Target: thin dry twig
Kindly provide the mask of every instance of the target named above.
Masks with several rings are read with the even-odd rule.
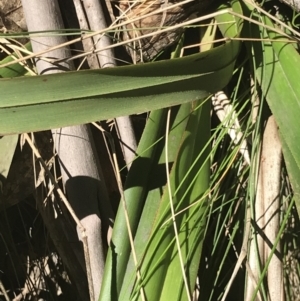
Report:
[[[1,280],[0,281],[0,290],[2,293],[6,301],[10,301],[10,299],[3,284]]]

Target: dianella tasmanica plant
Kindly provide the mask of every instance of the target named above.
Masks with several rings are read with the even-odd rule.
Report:
[[[274,0],[262,3],[253,0],[158,2],[140,1],[105,4],[98,2],[31,1],[23,0],[21,5],[13,7],[3,6],[4,26],[1,36],[0,89],[0,206],[1,262],[0,292],[7,300],[38,297],[47,300],[67,299],[111,301],[228,300],[298,300],[299,197],[300,153],[297,130],[299,121],[299,30],[296,4],[287,6]],[[9,28],[12,12],[20,9],[19,13],[26,21],[26,27]],[[18,242],[20,226],[17,220],[21,221],[22,243]]]

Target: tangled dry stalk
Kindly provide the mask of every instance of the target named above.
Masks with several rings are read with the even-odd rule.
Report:
[[[121,2],[118,7],[120,14],[119,20],[121,22],[133,20],[139,17],[145,17],[129,23],[122,27],[123,35],[122,39],[125,41],[140,37],[137,41],[133,41],[127,45],[127,50],[131,55],[134,62],[139,61],[150,61],[168,46],[176,42],[184,28],[174,28],[169,31],[152,35],[151,37],[142,37],[155,32],[163,28],[167,28],[191,19],[199,15],[203,15],[206,10],[214,1],[202,0],[194,1],[184,4],[178,1],[161,0],[161,1],[154,0],[130,1],[126,0]],[[158,12],[154,14],[148,15],[154,12]]]

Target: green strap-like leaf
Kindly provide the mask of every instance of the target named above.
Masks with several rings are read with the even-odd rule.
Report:
[[[98,70],[94,71],[80,71],[32,77],[24,77],[0,80],[1,97],[0,102],[0,135],[23,132],[36,131],[78,124],[157,109],[195,100],[200,99],[224,87],[230,79],[237,54],[239,50],[239,42],[231,41],[223,45],[207,52],[189,56],[183,58],[140,65]]]
[[[272,32],[260,26],[260,33],[263,40],[261,44],[256,42],[253,45],[254,55],[256,62],[256,77],[261,86],[264,95],[275,117],[279,129],[285,161],[294,192],[298,212],[300,212],[300,187],[299,183],[300,171],[300,147],[298,129],[300,126],[299,111],[300,113],[300,87],[299,83],[300,73],[300,58],[298,53],[292,44],[288,42],[282,42],[283,38],[280,34]],[[270,27],[274,27],[270,19],[265,16],[264,23]],[[268,42],[270,38],[274,42]]]
[[[5,136],[0,138],[0,198],[2,194],[2,186],[3,182],[7,177],[13,157],[17,143],[18,139],[18,135],[13,135],[9,136]]]
[[[15,151],[18,140],[18,135],[11,135],[9,136],[0,137],[0,199],[1,201],[1,196],[3,192],[2,190],[4,182],[8,175],[12,161]],[[24,75],[27,71],[23,65],[16,63],[4,68],[0,68],[0,78],[4,78],[20,76]],[[16,53],[13,54],[0,61],[0,65],[15,61],[13,57],[17,57]],[[31,50],[31,46],[29,43],[25,45],[25,49]]]
[[[0,61],[0,78],[10,78],[14,77],[23,76],[27,71],[23,65],[19,63],[17,63],[10,65],[6,67],[1,68],[1,64],[2,65],[13,62],[14,60],[14,58],[18,58],[17,54],[15,53],[13,53],[13,54],[7,57]],[[32,50],[31,45],[30,43],[28,43],[24,46],[27,50],[31,51]]]

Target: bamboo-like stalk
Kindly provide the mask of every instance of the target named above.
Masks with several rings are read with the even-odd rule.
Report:
[[[54,143],[59,157],[63,181],[71,204],[80,220],[82,227],[77,228],[79,237],[83,241],[90,296],[90,300],[97,300],[100,291],[100,287],[104,265],[103,243],[102,242],[100,213],[98,207],[98,202],[104,202],[108,207],[108,198],[107,193],[103,184],[103,177],[94,147],[90,130],[87,125],[81,125],[53,130]],[[38,31],[59,29],[64,28],[57,1],[33,1],[23,0],[23,7],[29,31]],[[41,58],[36,60],[36,64],[39,74],[45,74],[62,72],[74,69],[73,63],[67,62],[62,62],[58,64],[53,64]],[[45,49],[67,42],[66,37],[62,36],[45,36],[31,39],[34,52],[39,52]],[[59,59],[65,59],[72,56],[68,47],[64,47],[48,53],[48,57]],[[81,283],[77,283],[78,291],[84,294],[84,290],[80,289]],[[82,299],[85,300],[87,296],[82,295]]]
[[[133,127],[130,116],[116,117],[116,123],[117,131],[120,137],[121,143],[121,147],[127,167],[130,168],[131,164],[134,159],[137,146],[135,135]],[[99,0],[91,0],[88,2],[84,1],[83,3],[87,17],[90,29],[96,32],[99,31],[104,30],[108,27],[106,23],[104,12],[102,5]],[[115,67],[117,66],[113,49],[112,48],[106,49],[104,48],[111,46],[111,39],[105,34],[99,34],[94,36],[93,37],[95,50],[100,49],[97,55],[101,68]],[[101,49],[105,49],[105,50],[101,51]]]
[[[84,10],[83,3],[81,0],[73,0],[74,6],[76,11],[77,19],[81,30],[87,30],[89,27],[87,18]],[[91,69],[95,69],[100,68],[98,60],[96,55],[94,54],[90,54],[92,55],[87,55],[86,57],[88,64]],[[82,43],[84,51],[86,52],[92,50],[94,47],[93,37],[89,39],[82,39]]]
[[[281,151],[281,144],[279,138],[277,126],[274,117],[272,116],[268,118],[264,131],[259,162],[258,177],[256,191],[256,196],[254,210],[253,223],[254,227],[249,252],[249,265],[254,278],[248,277],[247,280],[246,300],[253,300],[254,294],[257,288],[258,282],[261,276],[262,269],[267,263],[278,234],[280,225],[280,181],[282,154]],[[284,301],[283,272],[282,261],[280,257],[280,246],[277,245],[276,251],[273,255],[270,262],[266,276],[267,280],[267,291],[264,292],[262,287],[261,293],[267,294],[270,301]],[[258,293],[257,300],[262,300],[262,296]]]
[[[264,260],[267,262],[274,244],[277,238],[280,226],[280,208],[281,204],[280,200],[281,188],[281,174],[282,160],[281,143],[279,137],[278,128],[274,116],[270,116],[267,122],[264,134],[263,146],[262,151],[261,168],[263,172],[262,179],[264,186],[263,188],[265,212],[264,218],[265,224],[264,228],[266,237],[264,243]],[[283,265],[281,257],[280,259],[281,249],[279,244],[278,244],[275,252],[271,259],[267,273],[267,278],[269,297],[271,301],[284,301],[283,270]]]

